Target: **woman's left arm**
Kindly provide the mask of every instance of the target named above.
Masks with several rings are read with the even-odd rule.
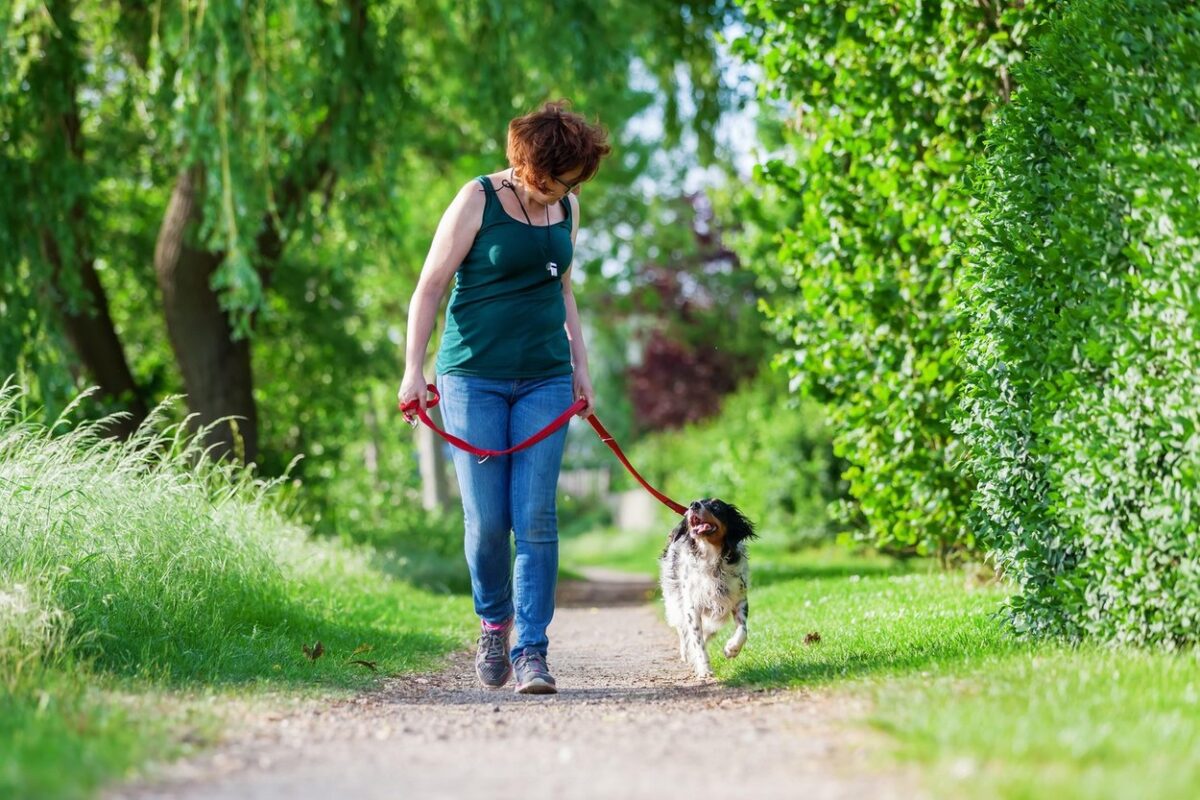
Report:
[[[595,399],[588,367],[588,356],[577,306],[573,293],[570,266],[561,280],[566,313],[565,325],[570,345],[571,357],[573,365],[573,393],[576,398],[586,398],[587,404],[577,416],[586,417],[593,413]],[[579,225],[579,203],[575,194],[568,195],[572,210],[572,222],[571,239],[574,247]]]

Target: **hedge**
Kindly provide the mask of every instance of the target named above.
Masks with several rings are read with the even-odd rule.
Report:
[[[759,178],[794,214],[779,235],[777,259],[746,260],[758,266],[773,326],[788,346],[784,359],[798,385],[828,408],[838,454],[847,461],[852,516],[864,520],[876,544],[949,557],[975,544],[967,518],[974,484],[961,467],[962,447],[951,427],[961,375],[957,342],[964,330],[956,312],[961,259],[954,245],[969,217],[971,201],[961,185],[992,111],[1013,90],[1012,67],[1021,60],[1025,41],[1046,13],[1046,5],[1020,2],[837,0],[801,2],[742,0],[749,31],[736,45],[737,52],[762,66],[767,104],[787,106],[795,128],[778,157],[760,167]]]
[[[960,427],[978,486],[978,531],[1018,590],[1010,608],[1019,630],[1172,647],[1196,641],[1200,609],[1200,250],[1200,11],[1194,3],[1165,0],[1078,0],[1040,37],[1030,62],[1016,72],[1020,92],[996,119],[973,192],[981,207],[965,249],[968,268],[965,413]]]

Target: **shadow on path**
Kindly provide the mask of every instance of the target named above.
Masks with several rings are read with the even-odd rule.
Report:
[[[559,581],[556,593],[556,603],[558,608],[637,606],[653,601],[658,589],[657,582],[649,576],[590,568],[579,570],[585,580],[563,579]]]

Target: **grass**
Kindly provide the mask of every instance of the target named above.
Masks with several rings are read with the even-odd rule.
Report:
[[[1045,644],[1001,653],[980,652],[956,670],[935,672],[930,678],[908,676],[873,687],[878,709],[876,722],[895,737],[898,756],[923,764],[930,785],[947,797],[1008,798],[1194,798],[1200,790],[1200,671],[1194,654],[1174,655],[1125,649],[1073,648]]]
[[[769,536],[752,549],[751,641],[736,661],[727,661],[716,652],[722,637],[714,638],[713,665],[722,680],[735,685],[810,687],[869,696],[873,710],[869,723],[889,734],[892,759],[919,764],[929,793],[946,798],[1079,799],[1191,797],[1200,792],[1200,659],[1195,651],[1175,654],[1018,640],[1010,635],[1000,611],[1006,590],[963,573],[942,573],[928,565],[849,555],[833,549],[793,554],[771,548]],[[610,537],[595,535],[564,543],[564,561],[645,570],[654,554],[649,537],[621,534]],[[820,635],[819,643],[805,644],[807,634]],[[604,558],[605,541],[611,545],[611,558]]]
[[[396,577],[404,571],[384,553],[312,539],[277,506],[275,486],[207,459],[180,426],[151,425],[126,444],[103,439],[97,425],[59,426],[57,433],[22,416],[20,390],[8,385],[0,390],[0,797],[82,797],[149,758],[166,757],[214,735],[224,702],[283,693],[290,697],[344,692],[370,684],[379,675],[429,667],[444,653],[467,642],[468,599],[421,590]],[[321,641],[325,655],[312,661],[301,650]],[[378,672],[348,662],[353,658],[373,662]]]

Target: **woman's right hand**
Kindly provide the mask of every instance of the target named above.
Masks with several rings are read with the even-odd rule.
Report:
[[[419,408],[423,410],[427,408],[428,395],[427,390],[427,382],[421,370],[414,373],[406,372],[403,379],[398,392],[398,402],[401,408],[414,401],[419,404]]]

